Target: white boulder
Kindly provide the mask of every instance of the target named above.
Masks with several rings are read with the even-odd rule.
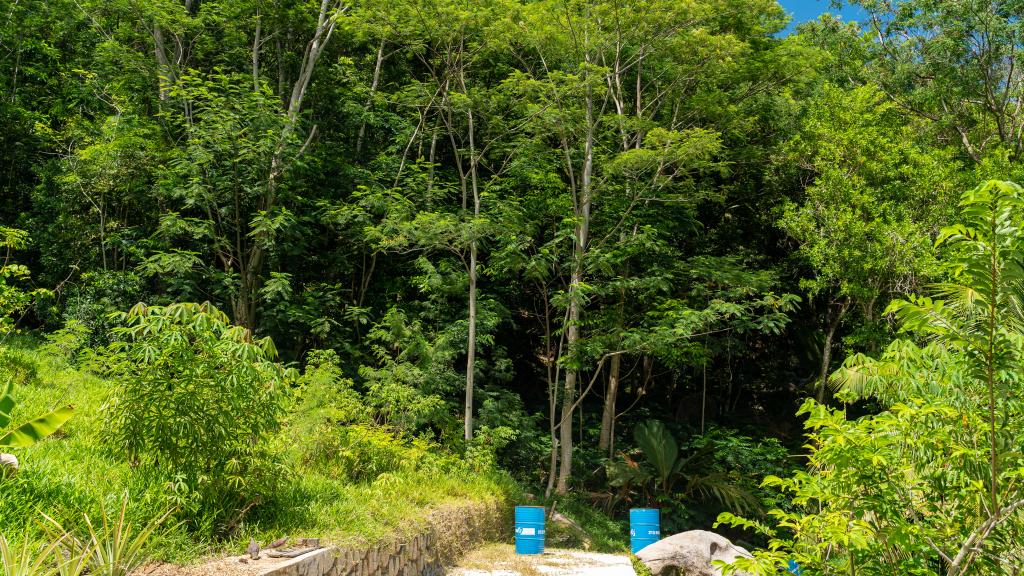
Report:
[[[15,474],[19,468],[19,463],[17,458],[12,454],[0,453],[0,478],[6,476]]]
[[[690,576],[721,576],[722,572],[718,567],[712,565],[712,561],[719,560],[729,563],[740,557],[752,557],[747,550],[732,543],[724,537],[712,532],[700,530],[695,530],[675,534],[643,548],[636,555],[651,571],[656,576],[667,576],[671,574]],[[747,573],[736,572],[741,576]]]

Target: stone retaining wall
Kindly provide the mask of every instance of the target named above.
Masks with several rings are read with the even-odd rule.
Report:
[[[327,547],[294,559],[263,572],[263,576],[440,576],[444,574],[444,567],[454,564],[468,551],[485,543],[507,537],[511,529],[508,509],[502,502],[474,503],[443,506],[428,516],[427,528],[413,537],[393,540],[372,546],[348,548]]]

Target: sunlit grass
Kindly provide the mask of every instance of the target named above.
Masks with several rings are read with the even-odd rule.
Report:
[[[111,391],[111,383],[75,369],[39,351],[31,340],[19,339],[0,350],[0,358],[17,376],[15,393],[18,403],[14,421],[68,403],[75,405],[76,414],[59,433],[35,446],[17,451],[22,469],[16,477],[0,481],[0,532],[12,540],[47,540],[41,520],[42,512],[59,520],[64,527],[85,532],[84,515],[99,517],[102,508],[115,509],[126,492],[130,495],[129,520],[141,526],[167,509],[169,478],[134,467],[103,446],[103,406]],[[242,552],[250,537],[265,542],[284,536],[321,538],[338,543],[372,542],[403,532],[412,532],[423,526],[429,509],[449,502],[498,500],[513,489],[511,483],[500,475],[474,475],[433,470],[409,471],[383,475],[373,482],[353,484],[308,466],[295,466],[268,503],[253,509],[229,541],[212,541],[178,524],[158,530],[151,553],[155,559],[187,563],[214,552]]]

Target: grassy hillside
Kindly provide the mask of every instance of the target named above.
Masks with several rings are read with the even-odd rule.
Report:
[[[385,472],[355,483],[336,469],[344,464],[321,458],[314,462],[302,457],[304,438],[287,423],[273,444],[281,482],[275,494],[253,506],[228,533],[216,539],[214,527],[170,522],[156,536],[152,553],[156,559],[185,562],[219,550],[240,551],[252,536],[263,542],[283,536],[318,536],[339,542],[374,541],[402,531],[414,530],[425,518],[427,510],[444,503],[463,500],[481,501],[506,498],[512,486],[506,478],[494,473],[472,474],[463,469],[446,469],[446,459],[410,442],[390,439],[389,452],[404,455],[403,463]],[[76,415],[58,434],[33,447],[15,452],[23,467],[17,477],[0,480],[0,532],[10,538],[45,539],[45,531],[39,523],[42,512],[58,519],[67,527],[83,527],[83,513],[98,519],[102,509],[115,510],[125,492],[130,496],[129,515],[134,522],[143,523],[172,507],[188,505],[175,480],[145,467],[134,467],[104,443],[104,408],[114,383],[74,368],[28,339],[22,339],[0,347],[0,375],[15,379],[16,421],[69,402],[76,407]]]

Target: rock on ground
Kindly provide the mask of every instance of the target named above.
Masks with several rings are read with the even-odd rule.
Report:
[[[689,576],[721,576],[721,571],[712,565],[712,561],[719,560],[729,563],[739,557],[750,557],[750,553],[743,548],[733,544],[727,539],[713,532],[698,530],[679,533],[663,539],[640,550],[636,555],[651,571],[656,576],[672,574],[673,569],[678,574]]]
[[[10,474],[13,475],[18,471],[19,467],[18,459],[12,454],[0,453],[0,477]]]

